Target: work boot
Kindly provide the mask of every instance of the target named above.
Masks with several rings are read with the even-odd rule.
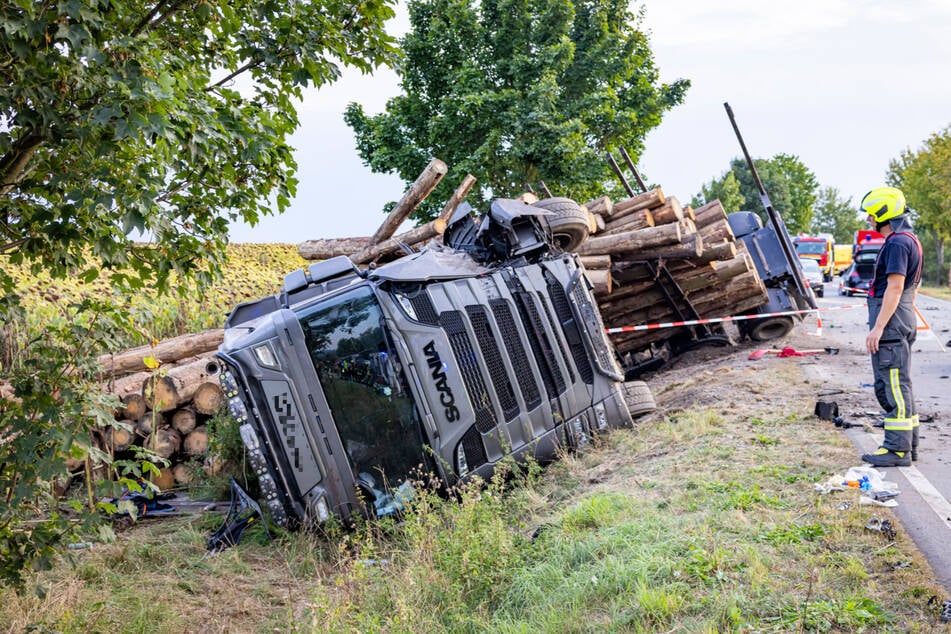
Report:
[[[900,452],[892,451],[883,447],[881,447],[871,453],[862,455],[862,460],[876,467],[911,466],[911,460],[909,456],[909,452]]]

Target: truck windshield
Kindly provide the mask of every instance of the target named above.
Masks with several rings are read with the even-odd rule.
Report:
[[[379,305],[370,288],[363,286],[303,310],[299,315],[309,352],[356,479],[372,497],[378,515],[392,513],[394,504],[399,505],[400,494],[407,491],[407,478],[424,462],[422,438],[418,415],[400,361],[388,342]]]
[[[796,250],[798,254],[803,254],[820,255],[826,253],[826,246],[825,242],[810,241],[806,242],[796,242]]]

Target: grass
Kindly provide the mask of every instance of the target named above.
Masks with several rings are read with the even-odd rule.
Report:
[[[921,285],[919,292],[924,295],[935,298],[947,301],[951,301],[951,285],[947,286],[931,286]]]
[[[37,574],[34,583],[47,588],[46,598],[0,590],[0,616],[10,631],[218,632],[532,632],[925,631],[937,626],[927,598],[942,595],[924,561],[902,533],[893,543],[863,527],[873,515],[888,516],[889,511],[860,506],[854,491],[819,497],[811,486],[851,459],[852,447],[830,426],[818,426],[815,418],[789,414],[805,404],[766,400],[749,413],[700,405],[655,421],[605,435],[586,453],[570,454],[542,470],[535,468],[460,490],[454,502],[422,489],[401,525],[383,522],[318,535],[281,532],[269,543],[260,532],[249,532],[238,547],[210,558],[203,547],[216,517],[182,517],[147,521],[119,535],[117,542],[71,553],[51,573]]]

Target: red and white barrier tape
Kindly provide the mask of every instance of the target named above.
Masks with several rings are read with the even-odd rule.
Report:
[[[817,309],[775,312],[704,319],[649,324],[634,326],[627,326],[608,328],[604,329],[607,334],[615,334],[664,328],[679,327],[713,323],[717,323],[782,316],[817,313],[826,311],[862,308],[865,304],[829,307]]]

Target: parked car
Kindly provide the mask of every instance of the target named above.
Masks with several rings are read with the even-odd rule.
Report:
[[[852,264],[842,275],[842,281],[839,294],[849,296],[856,294],[864,295],[868,293],[874,274],[874,267],[880,248],[871,248],[863,247],[856,252]]]
[[[819,264],[815,259],[803,257],[798,258],[803,271],[805,280],[817,297],[824,297],[824,276]]]

